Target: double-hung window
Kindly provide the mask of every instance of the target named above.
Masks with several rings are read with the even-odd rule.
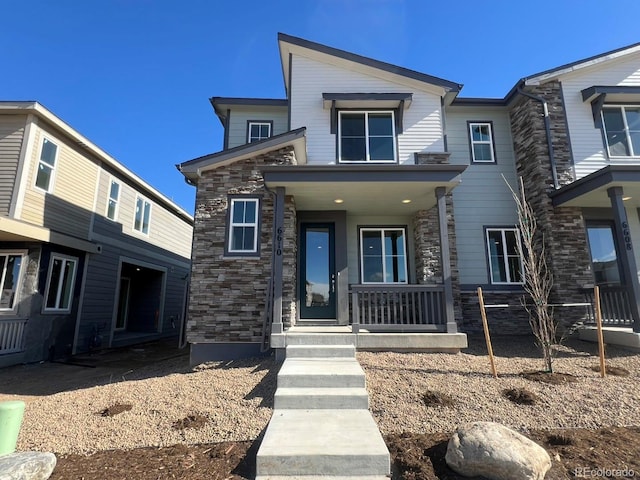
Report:
[[[496,163],[493,141],[492,125],[491,122],[468,122],[472,164],[473,163]]]
[[[47,192],[51,192],[53,185],[53,180],[57,157],[58,148],[56,144],[45,138],[42,144],[37,170],[35,184],[37,187]]]
[[[111,220],[116,220],[120,193],[120,184],[113,179],[110,184],[109,195],[107,202],[107,217]]]
[[[259,141],[271,137],[271,122],[257,122],[249,121],[248,126],[248,137],[247,142],[249,143]]]
[[[227,253],[235,255],[246,255],[250,256],[258,254],[259,222],[259,216],[260,200],[257,198],[248,198],[238,197],[236,198],[230,198],[227,247]]]
[[[521,250],[519,233],[518,229],[512,228],[486,228],[486,236],[491,284],[523,284],[523,271],[522,260],[520,254]]]
[[[360,231],[360,248],[361,280],[362,284],[373,283],[407,283],[407,261],[405,228],[390,227],[376,228],[362,227]]]
[[[45,296],[44,312],[70,312],[72,303],[74,286],[78,260],[77,258],[53,253],[50,261]]]
[[[338,153],[340,162],[396,162],[394,111],[339,111],[338,122]]]
[[[609,155],[612,157],[627,157],[640,156],[640,106],[605,106],[602,110],[602,117]]]
[[[138,196],[136,199],[136,203],[134,221],[134,230],[135,230],[148,236],[149,231],[150,221],[151,207],[151,203],[147,200],[142,197]]]
[[[12,311],[17,307],[18,301],[18,290],[20,283],[21,268],[23,263],[24,252],[8,251],[0,251],[0,311]]]

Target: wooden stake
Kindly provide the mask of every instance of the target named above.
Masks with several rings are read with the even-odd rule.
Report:
[[[485,306],[481,287],[478,287],[477,289],[479,301],[485,339],[489,355],[491,370],[494,378],[497,378],[497,372],[495,364],[494,359],[491,341],[489,333],[488,324],[486,314]]]
[[[606,375],[605,354],[605,350],[603,337],[602,322],[600,299],[599,291],[599,287],[595,285],[594,291],[595,307],[595,311],[597,331],[599,351],[600,363],[600,370],[601,376],[603,379]]]

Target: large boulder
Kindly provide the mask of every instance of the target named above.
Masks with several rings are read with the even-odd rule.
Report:
[[[542,480],[551,466],[551,460],[548,454],[542,447],[520,434],[502,425],[491,422],[474,422],[459,427],[449,441],[445,459],[450,468],[463,476],[473,476],[480,475],[492,480]]]
[[[53,453],[33,452],[21,452],[19,453],[13,453],[0,456],[0,479],[5,480],[47,480],[51,475],[56,465],[56,458]]]

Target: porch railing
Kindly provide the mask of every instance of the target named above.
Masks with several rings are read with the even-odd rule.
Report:
[[[27,320],[25,319],[18,319],[4,320],[0,319],[0,355],[22,352],[24,349],[24,330]]]
[[[370,331],[446,331],[446,310],[444,285],[351,285],[352,304],[351,302],[353,330],[357,332],[360,327],[365,328]]]
[[[600,287],[600,300],[603,325],[610,326],[631,327],[633,324],[628,292],[624,286],[617,287]],[[585,291],[586,301],[594,305],[594,297],[593,290],[589,289]],[[589,312],[590,321],[595,322],[594,310],[590,307]]]

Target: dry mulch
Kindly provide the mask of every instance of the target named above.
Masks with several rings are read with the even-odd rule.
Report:
[[[536,404],[539,399],[537,395],[523,388],[512,388],[510,389],[505,389],[503,392],[503,396],[514,403],[522,405],[532,405]]]
[[[112,417],[121,413],[132,410],[132,404],[121,404],[117,403],[104,409],[99,412],[98,411],[98,415],[105,417]]]
[[[227,442],[214,444],[186,445],[159,448],[149,447],[125,451],[117,450],[98,452],[90,456],[68,455],[58,457],[58,463],[51,480],[126,480],[134,478],[138,480],[223,480],[253,479],[255,474],[255,452],[258,446],[257,442]],[[533,430],[525,434],[544,447],[552,458],[552,468],[546,476],[546,480],[559,480],[586,477],[602,477],[631,478],[640,474],[640,457],[637,452],[640,441],[640,427],[617,427],[599,429]],[[444,459],[450,434],[443,433],[425,434],[404,433],[386,436],[386,441],[392,456],[393,480],[470,480],[450,470]]]

